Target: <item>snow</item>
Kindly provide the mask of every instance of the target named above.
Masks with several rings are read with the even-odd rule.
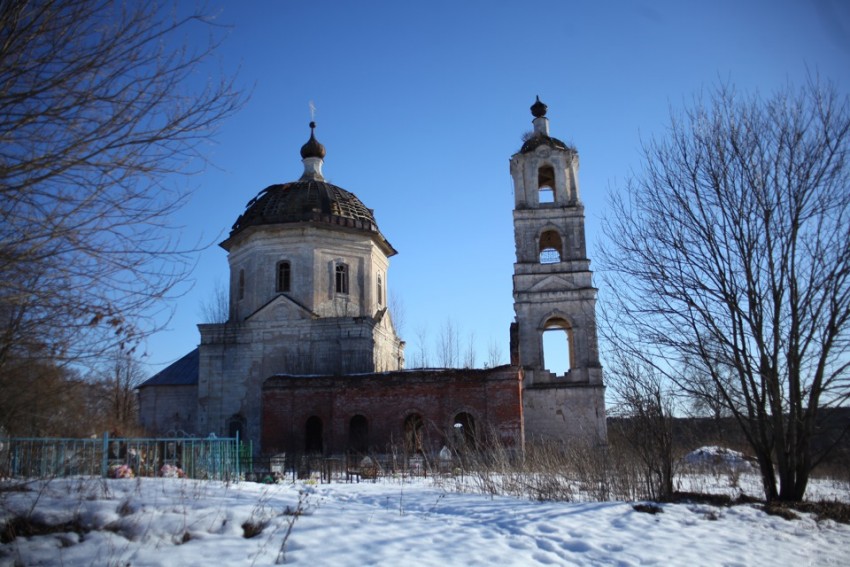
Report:
[[[687,454],[682,460],[690,465],[716,467],[721,466],[728,468],[744,470],[748,470],[753,468],[752,464],[748,461],[742,453],[724,447],[714,446],[705,446],[697,449]]]
[[[806,513],[794,522],[768,515],[752,504],[724,508],[701,504],[660,504],[663,514],[640,513],[626,502],[541,502],[455,491],[464,486],[434,479],[407,478],[382,479],[376,482],[316,484],[313,480],[269,485],[245,482],[227,483],[171,478],[115,479],[67,479],[29,482],[23,490],[9,490],[13,482],[0,483],[0,526],[15,516],[28,515],[32,521],[50,525],[73,522],[81,530],[17,538],[0,546],[0,565],[104,565],[159,566],[220,565],[237,566],[270,565],[281,559],[292,565],[424,565],[428,566],[479,565],[521,566],[536,565],[846,565],[846,550],[850,548],[850,526],[828,521],[817,522]],[[262,529],[253,538],[245,539],[245,523]],[[829,484],[824,493],[837,494],[837,487]]]

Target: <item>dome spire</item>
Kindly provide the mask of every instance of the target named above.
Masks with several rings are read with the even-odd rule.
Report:
[[[536,96],[536,101],[530,108],[531,112],[534,117],[532,123],[534,126],[534,136],[549,136],[549,125],[548,118],[545,116],[548,109],[547,105],[540,101],[539,96]]]
[[[310,139],[302,147],[300,151],[305,170],[300,179],[307,179],[324,180],[321,169],[326,152],[325,147],[316,140],[314,132],[316,125],[315,121],[311,121],[309,125],[311,130]]]

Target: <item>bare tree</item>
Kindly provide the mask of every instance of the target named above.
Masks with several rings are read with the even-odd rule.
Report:
[[[488,345],[488,352],[487,367],[493,368],[502,364],[503,353],[500,342],[492,337]]]
[[[458,329],[456,324],[451,318],[447,318],[444,322],[437,338],[437,343],[438,363],[441,367],[448,368],[453,368],[457,367],[460,355],[460,342]]]
[[[406,310],[404,302],[401,296],[396,293],[390,293],[389,296],[388,307],[393,325],[398,336],[400,337],[403,335],[406,321]]]
[[[189,173],[202,163],[201,146],[221,120],[233,113],[241,103],[229,80],[210,79],[196,89],[191,86],[216,41],[195,52],[174,44],[188,28],[210,24],[198,13],[178,17],[152,3],[99,0],[11,0],[0,3],[0,332],[0,372],[10,364],[33,357],[65,362],[97,355],[118,346],[129,348],[157,328],[169,297],[175,297],[193,264],[193,247],[180,244],[178,228],[169,224],[170,214],[186,202],[187,192],[173,188],[168,178],[172,173]]]
[[[215,283],[211,296],[201,302],[200,307],[200,314],[203,322],[208,323],[226,323],[229,319],[229,293],[227,288],[223,281],[219,279]]]
[[[138,404],[135,390],[147,377],[145,372],[138,360],[131,353],[116,351],[112,360],[103,373],[101,385],[102,392],[100,398],[105,406],[101,412],[105,422],[110,430],[120,432],[125,435],[138,427]]]
[[[475,335],[474,331],[469,331],[467,337],[467,341],[463,356],[463,368],[476,368],[476,358]]]
[[[804,497],[810,471],[824,454],[814,454],[810,443],[818,415],[826,406],[842,404],[850,395],[850,340],[850,107],[846,98],[813,79],[801,90],[789,87],[770,98],[740,96],[727,86],[717,87],[705,103],[700,99],[682,116],[674,116],[666,138],[644,145],[644,167],[613,202],[612,217],[605,228],[609,244],[603,255],[614,314],[606,330],[609,340],[650,362],[686,393],[712,398],[735,418],[759,462],[766,499],[798,500]],[[710,377],[712,389],[683,378],[696,373]]]
[[[431,364],[430,353],[428,347],[429,338],[428,337],[428,329],[426,324],[423,324],[416,328],[416,339],[417,349],[414,356],[413,367],[416,368],[428,368]]]

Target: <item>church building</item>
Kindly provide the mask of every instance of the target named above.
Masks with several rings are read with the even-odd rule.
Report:
[[[352,193],[325,181],[322,170],[327,151],[315,136],[315,122],[301,152],[304,171],[299,181],[268,186],[249,202],[221,246],[227,251],[230,274],[229,316],[227,322],[199,324],[200,346],[138,387],[142,425],[152,434],[236,435],[253,442],[256,454],[301,454],[382,453],[400,445],[410,452],[438,451],[453,434],[472,442],[486,433],[517,449],[533,439],[605,441],[604,389],[595,326],[595,296],[585,249],[583,208],[578,194],[578,152],[549,135],[546,107],[538,100],[532,107],[534,131],[509,163],[515,191],[514,221],[517,259],[514,271],[515,323],[510,327],[511,364],[491,369],[404,369],[404,342],[397,336],[387,304],[390,260],[397,252],[379,229],[373,212]],[[548,372],[543,357],[543,333],[559,328],[568,344],[571,369],[560,377]]]

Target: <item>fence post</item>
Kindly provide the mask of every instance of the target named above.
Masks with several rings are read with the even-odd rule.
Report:
[[[236,475],[235,482],[238,482],[240,479],[241,455],[241,451],[239,430],[237,428],[236,433],[235,458],[236,462]]]
[[[108,452],[109,436],[108,432],[104,432],[103,439],[101,473],[102,478],[106,478],[108,473]]]

